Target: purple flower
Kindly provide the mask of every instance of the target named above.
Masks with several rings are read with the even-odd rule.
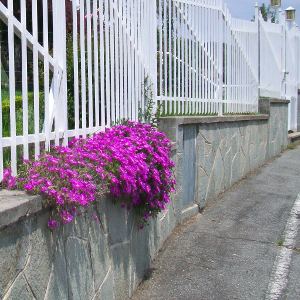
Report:
[[[5,169],[3,172],[3,180],[7,177],[11,176],[12,171],[8,169]]]
[[[33,174],[30,174],[28,177],[31,179],[36,179],[41,175],[37,173]]]
[[[70,213],[64,210],[63,210],[61,214],[62,219],[63,223],[70,223],[72,221],[73,217]]]
[[[25,183],[24,188],[26,190],[32,190],[34,186],[33,186],[31,182],[30,182],[26,184]]]
[[[49,226],[51,230],[52,228],[52,230],[56,228],[57,226],[57,222],[54,220],[50,219],[48,222],[48,228]]]
[[[144,212],[144,214],[143,214],[146,220],[150,219],[149,218],[149,213],[148,212]]]
[[[93,217],[96,222],[100,221],[99,220],[98,218],[94,213]]]
[[[13,188],[16,184],[17,181],[15,177],[11,176],[10,176],[7,181],[7,187],[8,189]]]

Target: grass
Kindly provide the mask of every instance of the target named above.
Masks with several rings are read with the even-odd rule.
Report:
[[[166,105],[166,101],[158,101],[159,113],[159,117],[180,116],[215,116],[219,114],[217,113],[196,113],[197,109],[199,111],[204,111],[204,103],[194,103],[190,101],[181,101],[175,102],[173,101],[167,101],[167,108]],[[211,112],[213,103],[207,103],[207,110]],[[170,103],[171,102],[171,109],[170,107]]]
[[[181,116],[218,116],[217,104],[213,102],[206,102],[208,103],[200,102],[196,103],[191,101],[174,101],[166,100],[168,101],[162,100],[164,101],[158,101],[158,117]],[[223,116],[234,115],[257,115],[260,113],[225,113],[225,106],[223,103]],[[208,111],[211,113],[203,113],[203,111]],[[201,111],[197,114],[196,111]]]
[[[1,90],[1,98],[2,98],[1,100],[2,102],[7,99],[9,99],[9,89],[6,87],[2,87]],[[22,96],[22,91],[20,90],[16,90],[15,92],[15,96]]]
[[[279,246],[283,246],[284,242],[285,242],[285,238],[281,238],[281,239],[277,241],[277,245]]]
[[[289,144],[291,145],[287,145],[287,149],[292,150],[292,149],[296,149],[297,147],[297,145],[293,144]]]
[[[2,118],[2,137],[10,137],[10,107],[9,90],[6,86],[1,88]],[[16,90],[15,97],[15,107],[16,129],[16,135],[18,136],[23,135],[23,108],[22,93],[20,90]],[[34,100],[33,93],[29,91],[28,96],[28,134],[34,134]],[[40,113],[40,123],[39,125],[41,131],[44,119],[44,96],[41,92],[39,96],[40,103],[39,107]],[[11,151],[10,147],[4,148],[3,157],[4,165],[7,169],[11,160]],[[19,145],[17,148],[17,155],[18,163],[21,163],[21,156],[23,152],[23,146]],[[29,145],[29,152],[33,154],[34,150],[32,146],[33,145]]]
[[[8,84],[9,80],[7,75],[2,66],[2,63],[1,65],[1,83],[4,82]]]

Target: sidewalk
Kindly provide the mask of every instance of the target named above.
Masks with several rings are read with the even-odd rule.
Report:
[[[227,300],[240,299],[300,299],[300,239],[299,234],[300,196],[300,145],[298,148],[286,151],[279,157],[271,161],[235,185],[211,204],[199,215],[182,226],[169,238],[161,252],[153,263],[149,272],[149,278],[140,285],[132,300],[189,299],[199,300],[212,299]]]

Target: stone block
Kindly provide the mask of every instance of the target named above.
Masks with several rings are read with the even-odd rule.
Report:
[[[174,210],[174,203],[173,198],[171,202],[168,206],[169,214],[168,213],[169,223],[169,233],[171,234],[175,228],[176,226],[176,220]]]
[[[24,273],[21,273],[20,276],[17,277],[16,280],[10,290],[4,297],[4,299],[13,300],[29,300],[36,299],[32,293],[31,289],[27,282],[26,277],[25,279]]]
[[[197,136],[197,162],[198,164],[203,166],[204,165],[205,149],[205,140],[203,136],[199,130],[199,132]]]
[[[178,134],[176,142],[177,144],[177,151],[182,153],[183,151],[183,126],[178,126]]]
[[[130,244],[128,243],[123,243],[121,244],[115,245],[111,247],[112,262],[114,278],[114,291],[115,299],[128,299],[130,292],[129,293],[130,287]],[[138,246],[144,246],[144,240],[143,240],[141,245]],[[144,230],[139,232],[141,232],[145,233]]]
[[[176,172],[175,174],[176,184],[177,182],[176,190],[181,189],[183,185],[183,155],[182,153],[178,153],[177,156]]]
[[[0,275],[0,298],[3,299],[5,294],[16,279],[18,275],[24,268],[28,258],[30,254],[30,221],[25,222],[16,224],[1,230],[0,231]]]
[[[240,154],[238,151],[234,156],[232,160],[231,178],[231,185],[232,185],[240,179]]]
[[[107,273],[103,282],[100,288],[95,295],[94,300],[112,299],[112,300],[116,299],[114,293],[114,280],[113,273],[111,268],[109,268],[108,273]]]
[[[212,124],[211,129],[211,140],[213,152],[216,153],[218,150],[220,146],[221,141],[221,137],[220,130],[218,127],[219,126],[223,126],[219,124]]]
[[[259,101],[259,113],[262,114],[270,114],[270,99],[268,98],[260,98]]]
[[[31,225],[31,230],[30,241],[31,245],[28,260],[28,264],[25,268],[24,273],[29,284],[37,300],[38,299],[44,299],[49,281],[51,272],[52,262],[53,257],[55,252],[55,247],[57,243],[58,231],[53,234],[51,232],[48,228],[47,225],[50,216],[49,212],[41,217],[37,215],[32,218]]]
[[[231,179],[232,165],[232,153],[231,149],[229,149],[226,154],[224,160],[224,189],[227,190],[230,186]]]
[[[204,166],[203,166],[207,175],[210,176],[211,173],[213,168],[215,156],[214,158],[214,151],[213,153],[211,144],[207,144],[206,142],[206,148],[211,150],[212,151],[207,151],[207,155],[205,155],[205,161]]]
[[[93,271],[89,248],[88,241],[84,240],[79,237],[68,237],[65,242],[65,251],[67,266],[67,270],[69,286],[69,295],[68,299],[89,299],[95,294],[94,285]]]
[[[196,199],[196,203],[198,204],[200,209],[201,209],[205,206],[206,202],[206,193],[208,185],[209,180],[208,177],[201,177],[203,178],[198,178],[198,198]]]
[[[176,222],[176,226],[180,225],[181,224],[181,220],[182,204],[182,189],[181,189],[177,191],[173,198],[174,199],[173,203],[173,207],[174,215]]]
[[[206,194],[205,198],[206,204],[208,203],[216,197],[217,195],[215,187],[215,182],[213,174],[213,172],[211,176],[210,176],[206,192]]]
[[[166,239],[170,236],[169,221],[169,210],[167,210],[161,212],[158,217],[158,248],[160,248]]]
[[[127,224],[127,213],[125,209],[122,209],[120,204],[119,203],[115,204],[109,199],[105,199],[106,205],[106,214],[107,222],[109,230],[109,241],[110,245],[114,245],[115,244],[124,242],[128,238],[127,234],[127,232],[128,234],[126,222]]]
[[[221,155],[220,150],[218,150],[216,154],[213,171],[215,184],[216,194],[218,194],[223,190],[224,182],[223,183],[224,177],[224,172],[225,174],[223,159]]]
[[[199,213],[199,206],[196,204],[194,204],[189,207],[185,208],[182,212],[182,221],[187,220],[195,216]]]
[[[134,290],[142,280],[145,274],[145,272],[150,266],[151,259],[149,242],[150,236],[150,230],[154,228],[158,229],[159,225],[156,226],[152,221],[150,225],[145,227],[141,230],[136,231],[132,236],[130,251],[130,258],[131,280],[133,282],[129,283]],[[159,247],[159,234],[157,234],[157,247],[158,245],[157,252]],[[119,253],[114,253],[117,255]],[[125,297],[121,299],[126,299]],[[116,278],[115,281],[116,283]]]
[[[67,265],[65,257],[65,253],[64,242],[61,234],[57,242],[55,254],[54,256],[50,279],[48,286],[48,290],[46,299],[48,300],[65,299],[69,299],[69,288],[68,284]]]
[[[160,227],[158,218],[151,218],[149,221],[149,243],[148,241],[150,257],[151,260],[155,259],[159,249],[159,227]],[[170,205],[168,210],[172,209],[172,205]],[[133,235],[135,235],[138,233],[134,232],[133,231]]]
[[[103,282],[109,270],[111,263],[110,251],[109,247],[108,234],[104,232],[100,222],[95,220],[91,217],[91,223],[90,227],[88,231],[89,238],[88,239],[90,247],[91,253],[91,260],[93,271],[95,290],[98,290],[100,286]]]

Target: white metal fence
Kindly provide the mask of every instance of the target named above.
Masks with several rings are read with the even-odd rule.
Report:
[[[289,115],[288,130],[297,130],[298,96],[298,89],[300,86],[300,31],[294,24],[287,23],[285,17],[285,12],[280,11],[278,23],[265,22],[259,13],[260,45],[260,96],[268,97],[272,97],[290,100],[289,109]]]
[[[37,157],[42,149],[49,149],[50,143],[66,145],[71,137],[86,136],[124,118],[138,121],[149,99],[145,94],[147,89],[153,92],[155,105],[163,103],[163,114],[202,114],[243,113],[258,112],[259,85],[261,95],[291,99],[292,103],[300,82],[299,65],[299,30],[295,27],[289,29],[284,20],[279,24],[265,23],[256,9],[255,22],[236,19],[232,17],[222,0],[80,0],[75,1],[21,0],[17,2],[0,0],[0,27],[1,65],[9,77],[9,88],[0,84],[0,97],[2,104],[0,114],[0,178],[6,161],[11,161],[11,169],[15,175],[20,154],[26,159],[33,154]],[[291,104],[291,114],[296,110]],[[291,116],[291,125],[295,120]]]

